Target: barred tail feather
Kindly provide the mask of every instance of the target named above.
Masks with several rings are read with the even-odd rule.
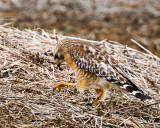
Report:
[[[146,94],[135,85],[132,81],[128,80],[128,81],[120,85],[121,87],[122,88],[133,95],[137,98],[141,99],[143,101],[147,99],[153,99],[151,97]]]
[[[127,91],[133,95],[137,98],[142,99],[140,100],[144,101],[148,99],[153,99],[151,97],[146,94],[141,90],[137,87],[137,85],[132,82],[125,74],[126,73],[122,73],[122,69],[116,62],[116,65],[112,66],[113,68],[119,72],[119,74],[121,74],[127,81],[124,83],[118,82],[114,82],[116,83],[122,88]],[[115,61],[113,58],[112,59]]]

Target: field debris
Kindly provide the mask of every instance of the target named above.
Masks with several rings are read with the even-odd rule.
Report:
[[[127,75],[153,98],[154,102],[143,102],[126,93],[126,94],[112,90],[109,92],[110,96],[103,102],[99,102],[96,107],[91,107],[95,97],[95,94],[93,90],[88,90],[82,95],[73,87],[63,87],[60,92],[57,90],[53,91],[54,84],[59,81],[66,81],[75,82],[75,77],[73,71],[64,63],[62,66],[63,70],[59,70],[54,61],[53,53],[57,43],[56,37],[60,38],[64,36],[48,33],[40,29],[31,30],[27,29],[22,31],[7,24],[0,26],[0,114],[0,127],[58,127],[62,128],[66,127],[70,128],[79,127],[96,127],[103,128],[101,127],[130,128],[156,128],[160,127],[160,60],[152,54],[141,52],[123,45],[117,42],[106,40],[102,41],[108,49],[114,49],[115,52],[111,55],[114,57],[121,67],[125,67],[126,75]]]

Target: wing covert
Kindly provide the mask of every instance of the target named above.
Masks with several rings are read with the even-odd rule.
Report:
[[[73,60],[74,60],[78,67],[85,71],[87,71],[91,73],[93,73],[99,77],[106,79],[108,81],[113,82],[117,81],[116,75],[118,75],[115,71],[109,64],[105,64],[102,59],[101,61],[97,60],[97,57],[96,57],[91,54],[90,55],[77,49],[71,49],[70,52],[69,52]]]

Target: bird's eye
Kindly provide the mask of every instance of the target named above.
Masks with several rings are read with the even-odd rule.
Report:
[[[59,58],[57,54],[56,53],[54,59],[57,60],[59,60]]]

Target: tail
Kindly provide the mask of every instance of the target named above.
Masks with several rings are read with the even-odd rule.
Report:
[[[146,94],[135,85],[132,81],[128,79],[125,83],[121,84],[123,83],[119,83],[120,87],[122,88],[133,95],[137,98],[141,99],[141,101],[145,101],[147,99],[153,99],[151,97]]]
[[[114,82],[120,86],[120,88],[122,88],[128,92],[130,93],[137,98],[138,98],[142,101],[144,101],[148,99],[152,99],[151,97],[146,94],[141,90],[137,87],[137,85],[132,82],[125,74],[124,71],[125,73],[125,69],[122,69],[118,64],[114,58],[112,58],[112,63],[110,62],[113,68],[118,71],[118,73],[122,75],[123,78],[121,79],[125,78],[127,80],[124,82]]]

